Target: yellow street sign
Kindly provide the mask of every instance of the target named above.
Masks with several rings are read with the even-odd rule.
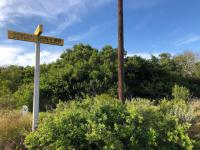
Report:
[[[57,45],[62,46],[64,45],[64,40],[62,39],[52,37],[44,36],[40,36],[39,38],[39,42],[45,44]]]
[[[8,39],[11,39],[24,41],[33,42],[37,42],[38,39],[40,43],[47,44],[62,46],[64,45],[64,40],[59,38],[50,37],[46,36],[39,36],[39,37],[33,34],[29,34],[20,32],[12,31],[8,31]]]
[[[8,31],[8,39],[11,39],[25,41],[32,42],[36,42],[37,38],[35,35],[31,34],[24,33],[20,32],[12,31]]]
[[[39,36],[42,34],[43,30],[43,25],[38,25],[38,26],[35,31],[34,34],[34,35]]]

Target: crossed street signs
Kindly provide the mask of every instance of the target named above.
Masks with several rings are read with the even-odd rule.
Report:
[[[35,35],[36,33],[35,34],[31,34],[19,32],[13,31],[8,31],[8,39],[18,40],[22,41],[33,42],[37,42],[39,40],[40,43],[47,44],[62,46],[64,45],[64,40],[62,39],[56,38],[45,36],[39,36]]]
[[[38,123],[39,109],[39,81],[40,63],[40,43],[47,44],[62,46],[64,45],[64,40],[62,39],[52,37],[42,36],[41,35],[43,31],[43,25],[38,25],[38,26],[35,31],[34,34],[23,33],[21,32],[12,31],[8,31],[8,39],[18,40],[23,41],[32,42],[36,43],[35,50],[36,54],[35,63],[34,80],[34,87],[33,104],[33,114],[32,127],[32,131],[35,131],[37,127]]]

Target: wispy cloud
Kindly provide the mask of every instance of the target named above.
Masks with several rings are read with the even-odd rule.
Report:
[[[151,8],[161,3],[163,0],[132,0],[126,3],[129,5],[127,6],[133,9],[134,10],[143,9],[147,8]]]
[[[115,1],[113,0],[55,0],[0,0],[0,29],[15,22],[19,23],[23,23],[24,19],[27,21],[31,21],[39,18],[43,21],[47,22],[49,27],[54,27],[52,31],[44,34],[50,33],[54,35],[58,34],[64,31],[68,27],[78,22],[82,21],[82,17],[93,10],[101,6],[109,3]],[[28,51],[23,44],[20,48],[17,43],[5,40],[0,42],[0,49],[1,53],[0,58],[0,65],[9,65],[13,64],[26,66],[27,65],[33,65],[34,63],[35,54],[34,51]],[[53,52],[46,50],[41,51],[41,63],[49,63],[59,58],[61,52]],[[69,36],[68,39],[70,41],[79,41],[86,38],[90,37],[94,35],[98,29],[98,25],[90,28],[87,32],[76,35]]]
[[[71,17],[66,17],[65,20],[60,23],[55,30],[50,31],[50,32],[46,34],[51,35],[55,35],[60,33],[65,30],[65,29],[73,24],[73,23],[81,21],[79,20],[81,19],[77,16],[69,16]]]
[[[139,53],[128,53],[127,55],[128,57],[135,56],[139,56],[146,59],[151,59],[152,55],[157,57],[161,54],[159,53],[155,53],[157,52],[151,53],[146,52],[143,52]]]
[[[33,52],[29,52],[27,53],[23,47],[19,47],[15,46],[11,47],[4,46],[0,46],[0,51],[4,52],[0,54],[0,66],[11,65],[16,65],[25,66],[29,65],[32,66],[34,65],[35,57],[35,53]],[[60,57],[61,52],[51,52],[44,50],[45,51],[41,51],[41,64],[46,63],[50,63],[54,61]]]
[[[4,26],[17,20],[17,19],[24,18],[37,17],[41,17],[42,19],[47,21],[53,25],[57,24],[57,28],[54,31],[54,33],[61,32],[67,28],[67,27],[76,22],[81,20],[81,17],[90,10],[97,7],[110,2],[114,0],[60,0],[9,0],[0,0],[0,27]]]
[[[67,40],[68,41],[72,42],[77,41],[79,41],[86,38],[93,36],[98,29],[98,26],[93,26],[95,27],[91,27],[87,32],[77,35],[73,35],[68,37]]]
[[[200,35],[194,35],[196,36],[192,36],[188,38],[178,40],[176,43],[176,46],[179,46],[192,43],[195,42],[200,41]]]

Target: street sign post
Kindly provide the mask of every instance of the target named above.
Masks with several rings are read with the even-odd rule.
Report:
[[[12,31],[8,31],[8,39],[18,40],[22,41],[33,42],[35,43],[35,51],[36,55],[35,62],[34,81],[34,87],[33,104],[33,114],[32,127],[32,131],[35,131],[37,127],[38,123],[39,111],[39,83],[40,65],[40,43],[44,44],[48,44],[62,46],[64,45],[64,40],[62,39],[52,37],[42,36],[41,35],[43,31],[43,25],[38,25],[38,26],[35,31],[34,34],[23,33],[21,32]]]

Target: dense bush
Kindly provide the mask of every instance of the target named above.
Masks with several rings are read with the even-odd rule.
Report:
[[[3,109],[15,109],[17,106],[16,101],[15,101],[10,93],[7,93],[7,94],[0,97],[0,108]]]
[[[187,105],[185,101],[182,101],[175,99],[172,101],[165,100],[161,101],[160,107],[160,111],[161,111],[165,114],[170,114],[176,116],[180,121],[185,123],[188,122],[186,123],[191,123],[194,118],[194,109],[190,106],[192,105]]]
[[[172,97],[173,95],[174,99],[179,100],[188,100],[189,96],[190,96],[190,92],[189,89],[185,88],[187,87],[176,85],[178,84],[175,84],[172,90]]]
[[[187,133],[189,127],[188,123],[180,121],[178,117],[167,112],[161,111],[161,105],[155,106],[150,102],[146,100],[140,100],[128,102],[124,105],[115,99],[105,95],[103,96],[99,96],[95,98],[88,98],[82,101],[74,101],[66,103],[60,103],[54,113],[43,119],[39,126],[38,130],[29,134],[26,138],[25,143],[28,149],[68,149],[134,149],[138,150],[145,149],[151,150],[156,149],[167,150],[188,149],[188,150],[192,149],[192,142]]]

